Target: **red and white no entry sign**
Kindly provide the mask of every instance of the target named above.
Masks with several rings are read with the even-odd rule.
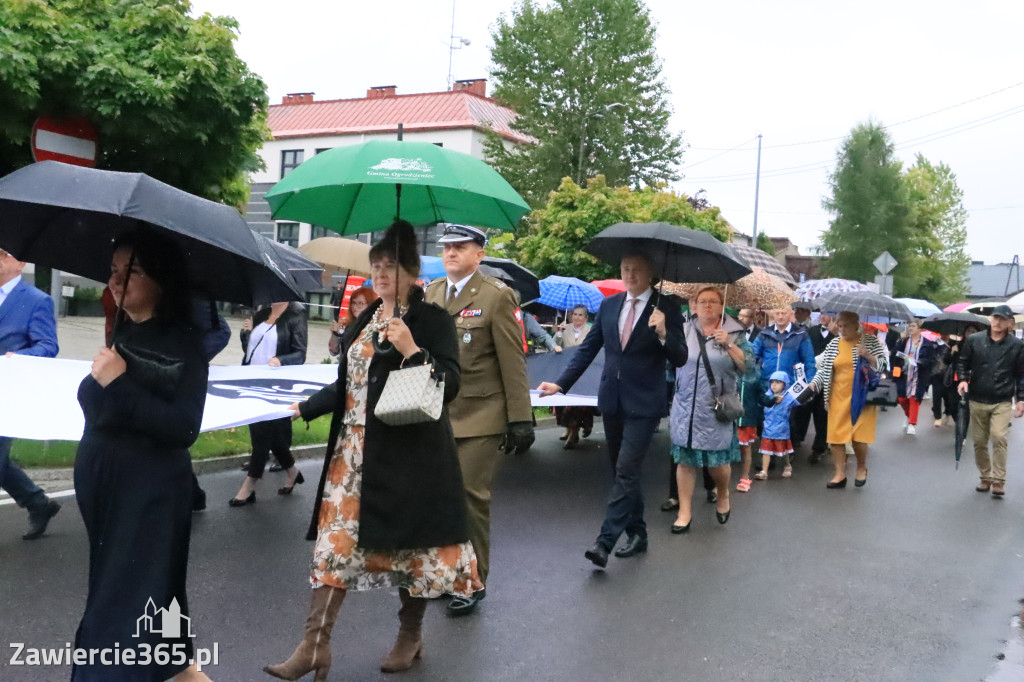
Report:
[[[45,115],[38,118],[34,123],[31,136],[31,145],[33,156],[36,161],[55,160],[74,165],[89,167],[95,167],[98,135],[94,126],[85,118],[74,116],[59,118]]]

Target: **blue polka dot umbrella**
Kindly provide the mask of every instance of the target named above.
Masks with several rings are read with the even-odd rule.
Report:
[[[570,310],[577,305],[585,305],[590,313],[596,312],[604,298],[602,292],[594,285],[577,278],[552,275],[539,281],[540,296],[536,301],[560,311]]]

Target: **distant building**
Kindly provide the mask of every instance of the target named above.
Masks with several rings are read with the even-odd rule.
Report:
[[[770,237],[774,251],[773,257],[788,270],[796,282],[802,282],[806,280],[817,279],[821,277],[821,265],[828,257],[805,255],[801,255],[798,246],[785,237]],[[733,242],[755,247],[753,236],[736,231],[733,236]]]
[[[968,271],[968,292],[966,296],[967,300],[975,301],[988,300],[1002,300],[1024,291],[1024,279],[1022,275],[1018,256],[1014,256],[1012,262],[987,265],[982,261],[973,261],[970,265]]]

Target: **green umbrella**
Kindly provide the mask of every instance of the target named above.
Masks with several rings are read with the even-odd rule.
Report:
[[[399,217],[415,225],[431,225],[441,222],[460,223],[512,231],[530,208],[504,179],[486,163],[467,154],[446,149],[430,143],[383,140],[374,140],[362,144],[335,148],[316,155],[292,171],[265,195],[275,219],[288,219],[319,225],[343,234],[367,232],[384,229]]]

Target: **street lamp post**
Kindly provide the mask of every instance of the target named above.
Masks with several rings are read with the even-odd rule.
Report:
[[[584,179],[584,157],[587,127],[590,119],[596,117],[598,118],[603,117],[604,113],[613,109],[625,106],[624,104],[617,102],[605,105],[599,109],[590,111],[585,113],[582,120],[581,132],[579,148],[579,155],[577,173],[577,184],[582,187]]]

